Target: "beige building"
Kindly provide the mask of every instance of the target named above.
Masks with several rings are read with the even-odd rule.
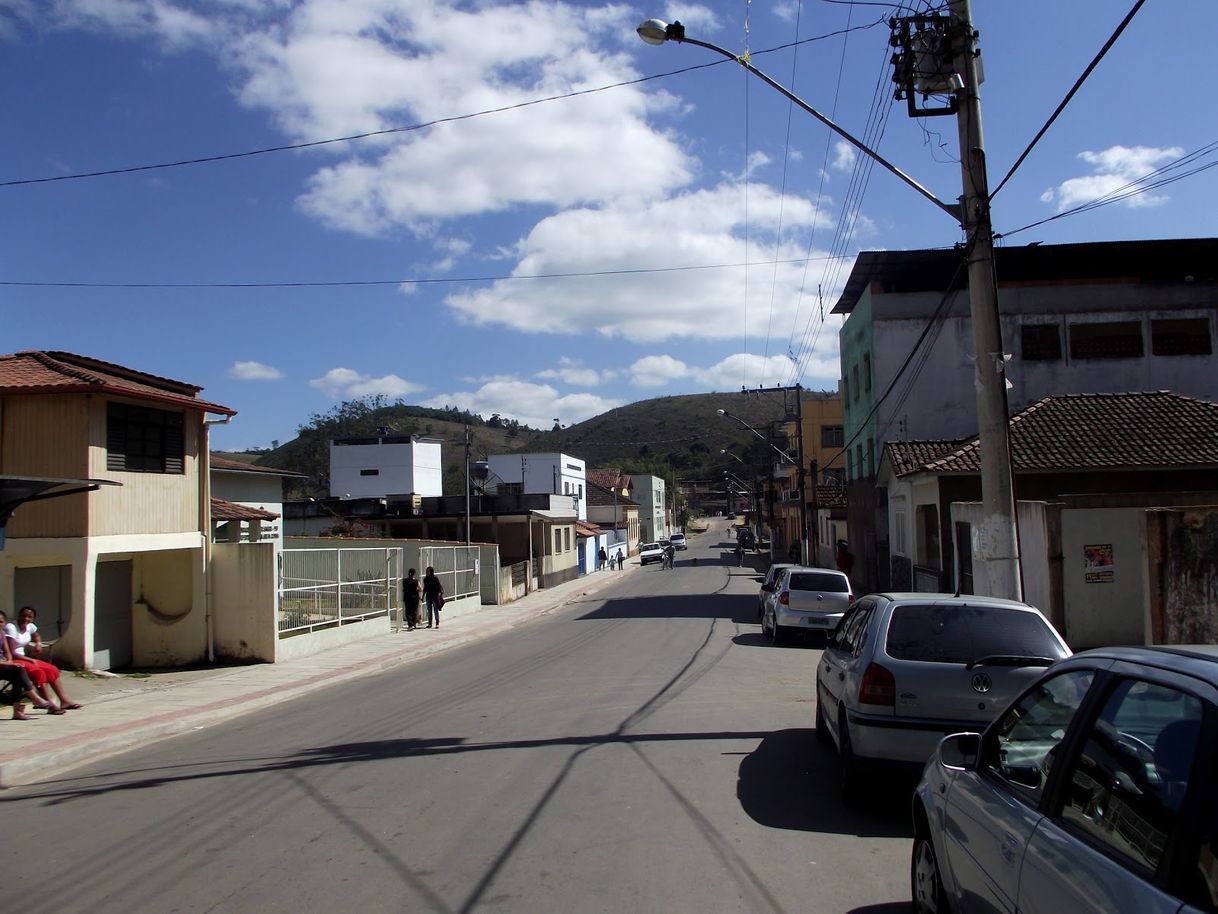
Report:
[[[212,644],[212,618],[208,602],[209,496],[207,453],[209,416],[231,417],[236,411],[201,399],[199,387],[67,352],[26,351],[0,357],[0,478],[41,477],[111,483],[86,492],[21,504],[6,525],[0,560],[0,607],[10,614],[24,605],[35,606],[40,634],[56,643],[54,659],[68,666],[105,669],[129,666],[173,666],[206,659]]]

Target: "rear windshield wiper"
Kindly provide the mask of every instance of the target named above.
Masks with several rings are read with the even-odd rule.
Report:
[[[973,660],[966,665],[966,669],[970,670],[978,666],[1049,666],[1056,662],[1055,658],[1039,656],[1005,655],[990,655]]]

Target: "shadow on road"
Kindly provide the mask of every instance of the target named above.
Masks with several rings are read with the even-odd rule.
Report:
[[[721,619],[741,624],[756,623],[756,598],[751,595],[719,594],[657,594],[640,597],[611,599],[598,608],[578,617],[575,621],[586,621],[616,619],[680,618],[697,619]],[[662,572],[669,576],[673,572]]]
[[[778,731],[766,735],[756,749],[742,761],[738,772],[737,795],[743,809],[755,822],[768,827],[833,834],[847,834],[872,837],[913,837],[910,816],[910,798],[918,780],[902,770],[880,770],[875,773],[875,783],[868,789],[868,802],[857,808],[848,807],[842,800],[837,756],[831,749],[816,742],[814,729],[797,728]]]

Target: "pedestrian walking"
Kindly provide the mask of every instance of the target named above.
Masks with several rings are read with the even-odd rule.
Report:
[[[671,543],[664,548],[664,567],[671,570],[675,565],[675,548]]]
[[[418,620],[421,591],[416,569],[411,568],[408,572],[407,578],[403,579],[403,600],[407,630],[412,632],[418,626]]]
[[[438,627],[440,623],[440,611],[444,601],[443,589],[439,579],[435,576],[433,566],[428,566],[425,571],[422,586],[423,597],[426,604],[428,619],[427,628]]]
[[[624,562],[624,554],[622,550],[618,550],[616,554],[616,558],[617,570],[620,571],[622,570]]]
[[[607,552],[605,548],[601,546],[598,556],[598,570],[603,570],[607,562],[608,558]]]

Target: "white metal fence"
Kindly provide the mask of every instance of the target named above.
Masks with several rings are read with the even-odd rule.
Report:
[[[446,600],[480,595],[479,562],[479,547],[459,545],[445,546],[426,546],[420,548],[420,578],[428,565],[432,567],[436,576],[440,581]]]
[[[404,560],[402,547],[378,548],[286,549],[280,554],[278,629],[280,637],[301,633],[387,615],[390,619],[399,618],[402,604],[401,580],[404,575]]]

